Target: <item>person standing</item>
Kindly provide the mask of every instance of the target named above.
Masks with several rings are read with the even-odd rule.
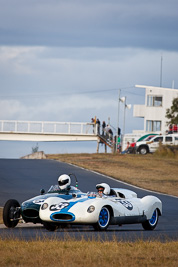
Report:
[[[100,120],[98,119],[96,120],[97,130],[97,134],[101,135],[100,134]]]
[[[102,126],[102,136],[104,136],[106,124],[105,121],[103,121]]]

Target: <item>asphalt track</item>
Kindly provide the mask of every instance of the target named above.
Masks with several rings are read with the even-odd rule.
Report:
[[[163,203],[163,214],[159,219],[159,223],[154,231],[145,231],[140,224],[117,226],[109,226],[108,230],[104,232],[95,232],[91,226],[74,226],[57,230],[56,232],[50,232],[43,228],[41,224],[36,225],[32,224],[18,224],[16,228],[12,229],[7,229],[4,225],[0,225],[0,238],[19,238],[25,240],[31,240],[45,238],[54,238],[63,240],[70,238],[92,240],[113,240],[124,241],[147,240],[151,241],[156,240],[163,242],[174,240],[178,240],[178,198],[161,194],[159,194],[136,188],[97,173],[91,172],[75,166],[51,160],[32,160],[0,159],[0,206],[2,207],[9,198],[17,199],[21,204],[21,202],[39,194],[41,188],[48,190],[51,184],[57,184],[57,179],[60,174],[67,173],[73,173],[77,176],[79,184],[79,189],[84,192],[91,191],[95,191],[95,186],[97,183],[106,182],[112,187],[118,187],[130,189],[134,191],[138,194],[138,197],[142,197],[146,195],[154,195],[160,198]],[[75,185],[74,180],[72,185]]]

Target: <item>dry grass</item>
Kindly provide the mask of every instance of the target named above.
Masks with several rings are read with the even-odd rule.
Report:
[[[154,242],[148,242],[138,241],[134,243],[128,242],[118,242],[114,240],[109,242],[93,241],[88,241],[80,240],[82,241],[68,240],[63,241],[53,240],[47,240],[32,241],[4,240],[0,240],[0,266],[53,266],[78,267],[101,266],[99,265],[112,267],[119,266],[177,266],[178,254],[177,256],[178,246],[178,242],[170,242],[166,243]]]
[[[56,155],[47,155],[47,159],[53,159],[65,162],[74,164],[88,169],[96,171],[100,173],[105,174],[120,180],[147,189],[173,195],[178,196],[178,157],[163,157],[159,155],[155,155],[149,154],[144,156],[140,155],[134,155],[102,154],[58,154]]]

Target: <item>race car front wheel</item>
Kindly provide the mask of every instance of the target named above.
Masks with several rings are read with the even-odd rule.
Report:
[[[142,223],[143,228],[146,230],[151,230],[155,229],[156,226],[158,222],[159,217],[158,212],[158,211],[159,210],[155,209],[151,218],[151,219],[146,221]]]
[[[20,218],[20,205],[18,201],[13,199],[11,199],[7,201],[4,207],[3,212],[3,221],[6,226],[6,227],[10,228],[14,228],[18,223]]]
[[[99,215],[99,217],[97,223],[93,225],[95,230],[102,231],[106,230],[109,225],[110,219],[110,213],[107,207],[103,207],[100,212]]]

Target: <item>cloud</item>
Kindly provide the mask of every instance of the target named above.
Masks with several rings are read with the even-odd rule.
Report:
[[[178,84],[178,77],[177,73],[178,67],[178,54],[175,52],[158,51],[129,48],[91,48],[87,47],[83,48],[64,48],[60,47],[56,48],[42,47],[0,47],[0,72],[1,82],[0,97],[9,97],[19,99],[19,97],[29,101],[37,98],[37,101],[41,101],[41,99],[60,96],[61,95],[70,94],[85,93],[93,95],[92,91],[98,91],[97,97],[104,98],[110,98],[115,99],[118,88],[132,87],[136,84],[145,84],[159,86],[160,80],[160,65],[161,53],[163,56],[163,87],[171,87],[173,79],[175,82],[175,88]],[[102,92],[107,89],[109,92]],[[115,93],[111,90],[115,88]]]
[[[34,62],[34,59],[45,49],[41,47],[30,47],[24,46],[16,47],[18,46],[12,47],[1,46],[0,49],[0,56],[1,54],[0,61],[0,71],[6,74],[7,72],[11,72],[11,74],[23,76],[24,75],[29,75],[33,73],[35,73],[34,72],[33,68],[30,68],[31,62]],[[28,61],[28,67],[27,64],[26,64]]]
[[[3,118],[7,120],[7,119],[11,119],[10,120],[14,118],[14,117],[19,115],[19,111],[23,113],[24,110],[23,110],[21,105],[19,101],[15,100],[0,100],[0,112],[2,117],[0,118]]]
[[[1,81],[0,92],[0,120],[21,120],[64,121],[80,122],[90,121],[95,114],[101,121],[110,119],[112,125],[116,127],[118,116],[118,89],[121,89],[121,96],[127,96],[127,104],[144,104],[144,89],[134,88],[134,84],[160,86],[160,67],[161,55],[163,56],[162,83],[163,87],[171,87],[174,79],[175,88],[178,88],[178,18],[177,14],[178,6],[178,0],[152,0],[148,1],[138,0],[127,0],[123,1],[113,0],[74,0],[24,0],[0,0],[0,77]],[[126,112],[126,133],[136,129],[143,129],[143,120],[133,117],[133,109]],[[122,129],[123,121],[123,105],[120,109],[120,124]]]
[[[25,1],[21,0],[7,1],[0,0],[1,7],[0,12],[0,44],[5,45],[28,45],[81,47],[85,46],[100,47],[133,47],[170,50],[177,50],[178,44],[178,36],[177,31],[178,19],[177,15],[178,3],[176,0],[161,0],[157,1],[151,0],[146,2],[141,0],[131,1],[133,0],[118,1],[114,0],[108,1],[95,0],[91,1],[74,1],[70,0],[66,1],[61,0],[27,0]]]
[[[0,100],[0,108],[1,118],[8,120],[42,120],[59,121],[63,122],[68,121],[87,121],[90,117],[95,115],[102,110],[104,115],[107,109],[109,110],[111,106],[117,109],[117,102],[113,102],[113,100],[109,100],[104,102],[102,98],[101,99],[83,95],[72,95],[70,96],[64,96],[60,97],[60,96],[50,99],[45,99],[41,101],[37,101],[37,100],[29,102],[18,100]]]

